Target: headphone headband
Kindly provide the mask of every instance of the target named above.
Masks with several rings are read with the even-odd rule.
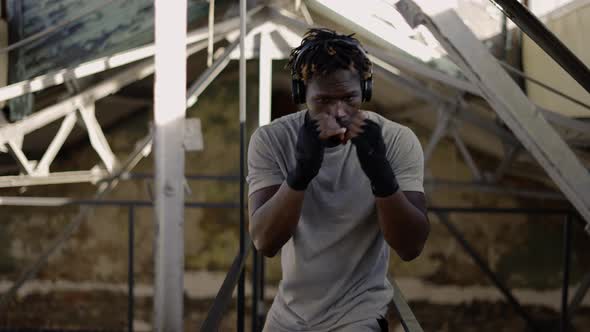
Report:
[[[300,104],[305,103],[305,84],[302,78],[297,71],[301,57],[310,49],[319,43],[313,41],[305,45],[300,49],[296,57],[291,70],[292,80],[292,91],[293,99],[296,104]],[[369,77],[367,78],[362,77],[363,73],[359,73],[361,76],[361,83],[362,101],[370,101],[372,94],[372,63],[369,67]],[[357,47],[362,54],[366,56],[367,52],[362,47],[359,42],[353,40],[341,39],[334,39],[335,41],[340,42]]]
[[[304,45],[302,49],[298,53],[294,62],[292,69],[292,77],[297,77],[298,79],[302,79],[296,69],[299,68],[299,62],[302,55],[306,53],[309,49],[317,45],[319,43],[311,41],[311,43]],[[360,43],[353,40],[339,39],[334,39],[335,41],[344,43],[357,48],[363,55],[367,56],[367,52],[360,44]],[[369,78],[372,78],[372,64],[369,68]],[[365,78],[361,77],[361,81]]]

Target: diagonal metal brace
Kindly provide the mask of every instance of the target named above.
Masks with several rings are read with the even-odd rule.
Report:
[[[491,55],[488,50],[465,25],[454,11],[447,11],[430,19],[412,0],[401,0],[395,5],[410,26],[425,25],[437,39],[453,60],[462,70],[465,76],[476,86],[480,88],[482,95],[525,147],[544,169],[586,221],[590,225],[590,174],[571,149],[545,119],[534,104],[523,93],[512,79]]]

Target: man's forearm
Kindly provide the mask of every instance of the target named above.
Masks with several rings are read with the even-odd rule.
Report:
[[[304,196],[304,191],[297,191],[290,188],[284,181],[276,193],[270,199],[251,214],[250,221],[250,233],[257,249],[262,252],[265,256],[271,257],[275,255],[280,249],[291,237],[295,230],[299,220]]]
[[[376,197],[376,201],[379,223],[385,239],[388,243],[398,254],[404,261],[409,261],[419,256],[423,248],[430,229],[429,222],[425,213],[412,204],[406,197],[403,192],[399,190],[392,195],[385,197]]]

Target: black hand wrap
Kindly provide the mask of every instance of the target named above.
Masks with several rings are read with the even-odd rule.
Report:
[[[296,157],[296,167],[288,173],[287,179],[287,183],[292,189],[300,191],[305,190],[310,182],[319,172],[323,160],[324,150],[324,146],[319,137],[319,131],[316,126],[316,121],[311,119],[308,112],[306,113],[303,126],[299,129],[295,151]]]
[[[369,179],[371,183],[373,194],[378,197],[386,197],[393,194],[399,190],[399,186],[396,179],[390,164],[386,156],[386,147],[381,132],[381,127],[376,123],[370,120],[366,119],[363,128],[364,131],[358,136],[351,139],[356,148],[357,154],[361,167]]]

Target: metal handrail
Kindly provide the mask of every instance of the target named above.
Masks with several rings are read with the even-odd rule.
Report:
[[[401,324],[405,332],[423,332],[423,330],[408,304],[399,287],[396,282],[392,279],[390,282],[394,289],[394,294],[393,301],[394,307],[400,319]]]
[[[244,253],[238,252],[234,259],[232,264],[209,310],[205,320],[199,330],[203,332],[217,331],[222,318],[232,299],[232,294],[239,280],[240,275],[242,275],[245,265],[245,263],[252,247],[250,239],[248,238],[246,242],[250,244],[246,248]]]

